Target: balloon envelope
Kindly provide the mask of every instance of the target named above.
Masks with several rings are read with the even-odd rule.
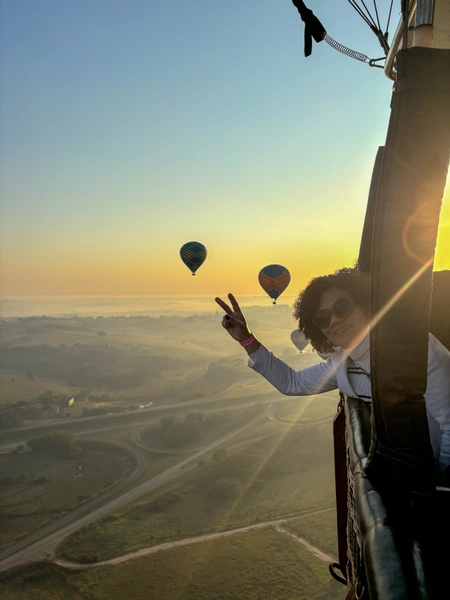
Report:
[[[290,335],[292,343],[297,347],[300,352],[307,346],[309,342],[308,341],[305,336],[303,332],[302,332],[297,329],[295,329]]]
[[[191,271],[194,276],[196,271],[202,264],[205,260],[207,256],[207,252],[206,247],[202,244],[195,241],[191,241],[183,245],[180,250],[180,254],[181,258],[184,263]]]
[[[277,299],[286,288],[290,281],[290,274],[287,268],[277,264],[273,264],[265,267],[261,270],[258,277],[260,285],[273,301],[274,305]]]

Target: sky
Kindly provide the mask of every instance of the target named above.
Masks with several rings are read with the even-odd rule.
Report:
[[[158,0],[0,0],[1,172],[0,238],[1,298],[61,296],[149,296],[212,297],[232,292],[238,297],[262,295],[257,273],[266,265],[274,263],[285,265],[292,275],[286,294],[295,295],[311,278],[354,263],[357,258],[373,164],[378,146],[384,144],[389,117],[392,82],[379,70],[342,55],[323,42],[314,45],[312,57],[303,57],[303,24],[290,0],[173,0],[165,3]],[[377,40],[347,1],[310,0],[309,5],[334,39],[373,58],[382,54]],[[179,248],[188,241],[199,241],[207,247],[208,257],[194,278],[180,259]],[[446,194],[435,268],[450,268],[449,248],[442,241],[450,231],[450,200]],[[389,0],[378,1],[381,21],[386,22]],[[390,29],[393,34],[399,14],[395,8]]]

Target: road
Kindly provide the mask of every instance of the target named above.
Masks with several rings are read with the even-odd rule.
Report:
[[[190,469],[195,467],[199,458],[213,449],[231,439],[263,419],[268,418],[271,408],[270,404],[263,412],[245,425],[227,434],[203,448],[199,451],[170,468],[100,507],[74,521],[74,513],[66,517],[73,521],[55,531],[56,524],[52,525],[53,531],[42,540],[42,532],[35,535],[39,537],[38,541],[31,540],[32,536],[4,552],[10,554],[0,562],[0,571],[4,571],[10,568],[24,563],[38,561],[48,554],[52,555],[58,544],[65,538],[84,526],[97,520],[176,478]]]
[[[145,428],[149,426],[158,424],[160,421],[160,417],[145,421],[140,421],[111,426],[105,425],[98,428],[79,431],[72,431],[71,433],[76,436],[84,436],[122,429],[130,429],[137,430]],[[220,412],[224,412],[246,408],[259,404],[263,405],[269,403],[280,402],[286,398],[280,397],[280,393],[276,393],[275,397],[271,397],[263,400],[248,402],[234,406],[229,406],[208,410],[208,413]],[[21,444],[26,445],[26,439],[13,442],[5,443],[0,445],[0,451],[11,450]],[[178,451],[175,450],[166,452],[171,454],[179,452],[184,453],[192,452],[194,450],[182,451]],[[71,420],[82,426],[85,419]],[[148,451],[149,449],[137,443],[136,446]],[[29,428],[39,429],[43,425],[37,425]],[[105,421],[109,417],[101,416]],[[48,424],[56,427],[57,423]],[[4,430],[8,432],[20,430]],[[68,422],[64,420],[63,424]],[[94,417],[97,419],[101,417]],[[160,451],[164,453],[165,451]]]
[[[275,528],[278,532],[288,536],[298,543],[302,544],[308,551],[324,562],[329,564],[337,561],[336,557],[327,554],[296,534],[284,528],[282,525],[290,521],[336,510],[333,508],[329,508],[283,519],[275,520],[259,523],[230,530],[219,532],[168,542],[145,548],[132,552],[107,560],[94,563],[75,563],[56,558],[52,562],[71,571],[81,571],[88,570],[104,566],[122,563],[137,558],[150,555],[158,552],[189,545],[244,533],[253,530],[263,529],[269,527]]]
[[[273,414],[272,405],[286,398],[277,393],[275,398],[259,400],[261,404],[269,404],[263,413],[242,427],[234,430],[221,438],[201,448],[189,452],[196,452],[174,466],[145,482],[126,492],[108,503],[104,504],[107,499],[128,487],[141,475],[145,465],[145,460],[140,450],[155,451],[141,445],[137,438],[137,430],[159,421],[157,419],[149,420],[136,429],[136,423],[101,428],[94,430],[80,432],[76,435],[84,435],[127,427],[134,429],[129,436],[135,448],[120,442],[114,442],[125,447],[133,452],[137,460],[137,465],[132,475],[117,486],[112,488],[97,498],[77,509],[56,522],[0,553],[0,572],[24,562],[33,562],[41,559],[46,554],[52,554],[57,545],[66,537],[86,525],[99,519],[109,513],[161,486],[196,466],[197,459],[210,452],[216,447],[234,437],[261,419],[266,418],[277,421]],[[314,421],[297,421],[295,425],[311,425],[331,421],[331,417]],[[234,410],[258,403],[254,401],[243,406],[231,407],[215,410]],[[91,509],[95,509],[86,515]],[[103,505],[96,508],[99,504]]]
[[[126,449],[135,456],[137,464],[132,474],[117,485],[85,504],[76,509],[65,516],[37,532],[0,553],[0,561],[16,553],[22,549],[28,547],[32,543],[47,537],[54,531],[59,529],[68,523],[94,508],[98,505],[103,503],[109,498],[128,487],[139,478],[145,468],[146,462],[144,455],[137,449],[128,444],[120,442],[107,442],[110,444]]]
[[[236,383],[226,390],[208,398],[199,398],[187,401],[170,404],[162,404],[132,411],[128,410],[107,415],[99,415],[83,417],[70,418],[66,418],[60,421],[56,420],[49,423],[30,425],[17,428],[3,430],[1,433],[15,433],[28,431],[41,428],[54,427],[59,425],[78,424],[105,419],[114,419],[118,417],[125,416],[129,417],[136,415],[137,421],[141,415],[145,415],[149,413],[165,411],[177,408],[190,407],[205,404],[217,402],[243,399],[247,400],[249,396],[273,394],[273,390],[263,391],[254,391],[244,386],[254,378]],[[227,397],[224,393],[235,387],[239,387],[248,392],[246,395],[237,397]]]
[[[50,423],[33,425],[12,429],[7,429],[0,432],[0,437],[7,437],[11,434],[24,435],[29,439],[32,435],[36,435],[35,431],[50,428],[64,428],[68,425],[77,425],[84,430],[77,432],[76,428],[69,427],[73,435],[87,435],[104,431],[110,431],[123,428],[132,428],[138,426],[147,426],[160,420],[159,415],[142,423],[142,417],[151,417],[148,413],[165,411],[169,412],[173,409],[199,407],[208,403],[231,402],[237,402],[241,400],[245,403],[230,407],[226,406],[211,410],[223,411],[242,408],[255,404],[262,404],[282,401],[287,398],[274,390],[265,392],[249,392],[245,395],[229,398],[223,398],[219,396],[207,399],[199,399],[175,404],[158,406],[131,412],[115,413],[111,416],[103,415],[56,420]],[[26,444],[26,439],[18,439],[0,444],[0,451],[12,449],[21,444]],[[121,416],[136,417],[131,422],[114,425],[107,425]],[[93,421],[103,421],[107,426],[86,430],[84,425]]]

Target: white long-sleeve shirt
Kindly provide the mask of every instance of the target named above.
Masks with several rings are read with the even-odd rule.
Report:
[[[316,394],[336,389],[349,396],[358,398],[371,403],[370,362],[370,347],[369,338],[367,334],[358,345],[348,349],[339,349],[327,361],[296,371],[273,354],[263,345],[255,352],[249,356],[249,366],[264,377],[283,394],[291,396],[300,396]],[[430,332],[428,348],[428,373],[425,397],[431,444],[438,469],[442,474],[450,463],[450,352]]]

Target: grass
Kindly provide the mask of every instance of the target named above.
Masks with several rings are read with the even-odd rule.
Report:
[[[296,515],[334,506],[334,476],[331,455],[331,437],[326,444],[324,436],[318,437],[316,444],[313,440],[314,433],[302,431],[301,436],[287,442],[276,436],[262,440],[251,447],[242,449],[229,456],[226,463],[217,464],[213,461],[188,472],[175,483],[155,491],[111,515],[80,530],[65,540],[59,550],[61,556],[70,560],[86,562],[107,559],[131,551],[165,541],[233,528],[264,521]],[[290,460],[290,470],[284,473],[279,461]],[[320,447],[326,450],[324,455],[313,464]],[[289,444],[300,446],[294,451]],[[302,465],[302,451],[305,457]],[[302,437],[305,441],[302,449]]]
[[[74,388],[55,381],[39,378],[31,379],[17,373],[7,370],[0,371],[0,404],[14,403],[22,400],[27,401],[32,401],[51,388],[55,395],[64,394],[70,397],[78,393],[79,388]],[[71,412],[67,409],[64,411]]]
[[[337,534],[336,513],[334,509],[333,511],[327,512],[317,515],[313,515],[307,518],[296,520],[292,520],[282,526],[305,539],[318,548],[329,555],[337,557],[338,553],[338,543]]]
[[[133,486],[136,486],[168,469],[189,456],[188,454],[182,456],[173,454],[167,454],[147,453],[143,451],[141,452],[145,455],[146,464],[142,473],[138,479],[134,482]],[[98,440],[107,442],[110,441],[118,441],[129,442],[129,431],[127,436],[120,437],[118,432],[111,431],[111,432],[100,433],[90,436],[83,436],[82,440],[87,439]]]
[[[134,466],[132,457],[119,449],[94,449],[85,444],[82,456],[76,459],[67,459],[42,453],[28,452],[21,454],[0,454],[0,470],[3,483],[0,494],[1,526],[2,533],[0,547],[3,549],[50,523],[107,489],[130,473]]]
[[[345,595],[345,588],[329,576],[327,565],[287,536],[267,528],[157,553],[115,565],[107,566],[79,573],[58,572],[53,566],[36,566],[24,571],[0,575],[3,592],[3,600],[51,600],[61,598],[91,600],[137,600],[143,598],[159,600],[274,600],[334,600]],[[66,597],[60,594],[66,590]]]
[[[2,600],[83,600],[77,591],[72,588],[64,573],[50,565],[43,563],[39,563],[20,569],[4,573],[0,573],[0,586],[2,589]]]
[[[63,419],[57,419],[47,426],[42,426],[42,422],[35,422],[34,428],[20,428],[16,430],[9,430],[0,431],[0,443],[3,444],[15,442],[19,443],[36,435],[41,435],[48,432],[52,429],[63,429],[73,433],[86,432],[108,426],[124,425],[137,426],[141,424],[146,425],[150,421],[159,420],[166,414],[184,415],[190,411],[224,410],[231,408],[267,400],[266,395],[250,395],[246,397],[245,390],[240,390],[240,395],[216,400],[204,400],[200,399],[191,403],[181,403],[177,406],[168,405],[158,406],[158,410],[137,410],[118,415],[105,416],[91,420],[76,419],[72,422],[67,422]]]
[[[69,576],[72,586],[82,594],[88,590],[91,598],[110,599],[127,597],[134,598],[157,598],[161,600],[209,600],[214,599],[241,600],[289,600],[315,600],[331,598],[337,584],[330,578],[325,564],[314,558],[298,544],[272,530],[249,533],[182,548],[136,560],[131,563],[104,568],[99,571]],[[119,584],[122,596],[116,595]]]
[[[268,419],[258,422],[250,428],[235,436],[231,442],[232,446],[239,444],[248,440],[251,440],[260,436],[277,436],[281,437],[286,436],[292,431],[300,431],[314,427],[317,435],[326,439],[332,437],[331,416],[330,423],[311,425],[303,423],[300,425],[294,422],[276,422]],[[274,413],[277,417],[277,404],[274,404]]]
[[[207,368],[209,363],[224,358],[236,358],[234,373],[241,371],[245,379],[254,378],[254,382],[249,384],[249,390],[257,391],[271,389],[261,377],[258,384],[251,371],[247,369],[245,356],[231,339],[225,337],[219,326],[220,318],[212,315],[199,315],[186,318],[163,317],[158,319],[143,316],[139,318],[116,317],[112,318],[85,318],[81,317],[31,320],[9,319],[0,324],[2,344],[5,353],[10,346],[20,347],[46,345],[61,349],[62,355],[76,344],[82,344],[106,353],[111,345],[120,350],[129,357],[138,354],[168,356],[181,364],[180,368],[171,368],[169,376],[155,377],[138,387],[109,391],[114,398],[126,398],[125,403],[140,401],[141,397],[151,398],[158,394],[168,398],[173,392],[181,398],[187,385],[192,385],[192,392],[207,393],[211,391],[211,386],[203,388],[201,382],[196,382],[194,375]],[[266,315],[261,324],[261,333],[273,351],[280,351],[284,359],[294,368],[299,369],[321,361],[314,353],[296,353],[289,339],[292,323],[291,315],[284,309],[276,314],[267,307],[250,309],[249,314]],[[20,400],[31,401],[50,388],[56,394],[76,395],[80,388],[71,386],[60,376],[58,380],[49,380],[39,376],[39,371],[33,373],[33,378],[27,378],[24,372],[2,369],[0,373],[0,403],[14,403]],[[225,376],[223,381],[214,381],[222,393],[227,386]],[[99,339],[100,330],[107,335]],[[91,391],[101,392],[95,385]],[[292,353],[283,354],[287,347]]]
[[[203,413],[201,422],[193,422],[179,417],[172,428],[163,428],[158,424],[141,429],[139,433],[139,441],[144,447],[167,450],[171,449],[192,451],[211,443],[237,428],[243,425],[262,412],[262,407],[252,406],[241,409],[224,410],[223,412],[219,410],[209,413]],[[200,411],[187,411],[190,412],[204,412]]]

